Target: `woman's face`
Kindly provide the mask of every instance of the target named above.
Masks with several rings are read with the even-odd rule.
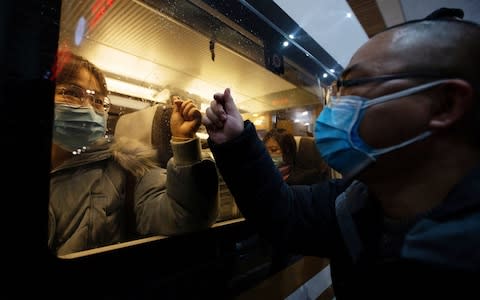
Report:
[[[265,142],[265,145],[271,157],[272,156],[282,156],[282,154],[283,154],[279,144],[278,143],[275,139],[271,138]]]
[[[65,104],[82,107],[91,107],[99,114],[106,114],[104,103],[106,95],[101,95],[101,88],[99,83],[91,73],[85,68],[80,68],[76,77],[67,83],[58,83],[55,95],[55,102]]]

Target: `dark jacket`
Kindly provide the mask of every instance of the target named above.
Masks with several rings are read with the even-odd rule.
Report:
[[[444,202],[427,214],[408,224],[400,224],[386,220],[376,202],[372,200],[365,185],[358,181],[348,182],[337,180],[309,186],[289,186],[282,179],[250,121],[245,121],[245,131],[237,138],[227,143],[216,145],[208,140],[218,168],[245,218],[255,226],[263,237],[275,243],[287,245],[293,252],[329,258],[334,291],[337,299],[362,298],[414,298],[421,295],[457,295],[471,292],[479,294],[476,284],[469,285],[473,280],[480,279],[480,185],[480,168],[476,169],[454,188]]]
[[[321,156],[316,147],[313,137],[303,136],[300,137],[296,137],[297,151],[294,164],[286,181],[289,185],[314,184],[319,183],[329,178],[330,171],[328,166]]]

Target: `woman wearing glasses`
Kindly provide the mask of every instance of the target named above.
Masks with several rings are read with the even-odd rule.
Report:
[[[132,238],[157,234],[169,235],[207,228],[215,222],[217,214],[217,201],[218,179],[214,162],[210,159],[201,159],[199,142],[195,134],[201,123],[201,114],[191,101],[175,101],[171,119],[172,145],[174,161],[170,161],[166,171],[157,165],[155,150],[135,140],[114,138],[105,134],[109,107],[108,92],[103,74],[92,63],[68,51],[61,51],[58,56],[55,99],[55,111],[52,140],[51,175],[49,211],[49,246],[56,254],[61,255],[124,241]],[[127,226],[132,217],[134,225],[133,230]],[[194,172],[202,176],[200,185],[198,176],[194,176]],[[167,176],[170,177],[167,194]]]

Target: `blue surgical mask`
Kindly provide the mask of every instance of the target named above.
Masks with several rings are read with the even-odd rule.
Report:
[[[333,97],[331,103],[323,109],[316,122],[315,131],[315,141],[318,149],[328,165],[348,179],[357,174],[373,162],[381,155],[423,139],[431,135],[431,131],[426,131],[404,142],[388,147],[376,149],[370,146],[363,141],[359,135],[359,126],[368,107],[414,94],[436,86],[445,82],[445,80],[439,80],[401,91],[379,97],[374,99],[370,99],[357,96],[345,96]]]
[[[62,104],[55,104],[55,112],[53,128],[53,142],[68,151],[74,151],[80,149],[93,143],[100,138],[104,137],[106,129],[106,116],[96,113],[92,107],[83,107],[77,108]]]

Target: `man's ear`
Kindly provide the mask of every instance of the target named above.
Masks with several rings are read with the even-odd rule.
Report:
[[[441,90],[442,92],[439,96],[432,100],[432,115],[428,126],[433,129],[446,128],[451,126],[455,123],[462,119],[465,114],[470,110],[473,104],[474,90],[470,83],[464,80],[458,79],[451,79],[443,85]]]

